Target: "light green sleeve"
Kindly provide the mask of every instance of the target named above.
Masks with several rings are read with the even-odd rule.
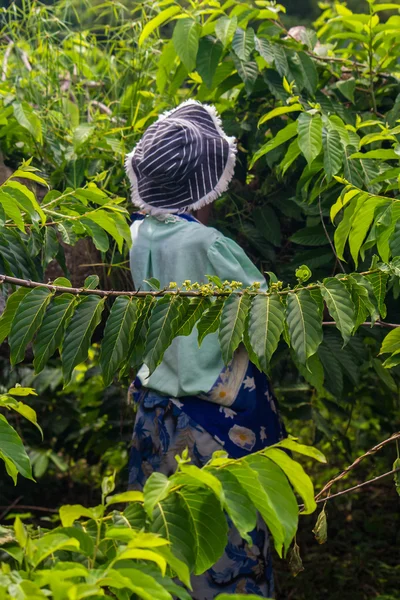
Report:
[[[221,236],[208,248],[208,258],[213,267],[215,274],[219,276],[222,281],[240,281],[245,287],[249,286],[255,282],[260,282],[262,290],[267,291],[268,287],[267,283],[264,277],[248,257],[240,246],[230,239],[226,237]]]

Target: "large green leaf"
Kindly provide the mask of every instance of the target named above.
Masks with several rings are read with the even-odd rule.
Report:
[[[3,190],[13,197],[18,203],[33,220],[34,221],[39,214],[42,224],[45,224],[46,220],[46,216],[32,191],[27,187],[18,181],[10,180],[4,185]]]
[[[257,473],[260,482],[268,498],[272,508],[283,528],[284,532],[284,550],[287,551],[295,535],[298,524],[298,505],[294,494],[286,476],[281,468],[270,459],[259,455],[254,455],[245,458],[245,462]],[[282,451],[277,450],[278,453]]]
[[[157,504],[154,510],[154,518],[150,526],[151,531],[159,534],[170,542],[173,553],[186,563],[192,571],[196,562],[196,554],[197,554],[194,530],[191,521],[191,517],[186,505],[181,495],[175,493],[170,495],[161,502]]]
[[[364,276],[357,274],[353,274],[356,276],[348,276],[346,282],[349,288],[355,309],[355,321],[354,330],[355,332],[364,321],[369,314],[373,323],[379,318],[379,313],[374,302],[374,296],[372,287],[369,281]]]
[[[247,493],[234,474],[226,469],[216,469],[211,472],[218,478],[221,483],[223,488],[225,508],[229,516],[238,530],[242,538],[250,542],[251,538],[248,534],[256,527],[257,517],[256,510]]]
[[[240,59],[235,55],[233,55],[233,60],[239,76],[244,83],[247,94],[251,94],[255,83],[258,77],[259,72],[257,64],[255,61],[244,61]]]
[[[373,291],[377,301],[378,308],[380,315],[383,319],[386,317],[387,311],[385,304],[386,288],[388,279],[388,275],[380,271],[375,272],[377,273],[372,273],[366,276],[366,278],[370,283],[372,285]]]
[[[364,201],[362,196],[357,202],[357,207],[352,218],[352,224],[349,236],[349,245],[351,254],[357,267],[358,264],[358,257],[360,249],[364,241],[373,220],[376,209],[388,203],[388,201],[383,198],[377,197],[371,197]]]
[[[327,182],[331,181],[332,177],[338,173],[342,165],[343,159],[343,148],[339,134],[335,129],[324,129],[323,132],[324,165],[325,173],[327,177]]]
[[[199,45],[199,49],[197,55],[197,70],[208,88],[212,88],[213,80],[220,59],[222,54],[222,46],[218,41],[211,37],[208,36],[201,39]]]
[[[212,304],[202,316],[197,325],[198,333],[198,340],[200,345],[203,340],[207,335],[215,332],[218,330],[220,323],[221,315],[224,303],[222,299],[216,298]]]
[[[389,332],[387,336],[383,340],[380,350],[380,354],[391,353],[398,353],[400,350],[400,329],[396,328]]]
[[[182,316],[182,299],[178,296],[172,296],[166,295],[158,300],[152,311],[149,322],[149,327],[147,335],[144,362],[152,373],[161,362],[165,351],[171,343],[179,327]]]
[[[297,55],[299,62],[301,66],[302,75],[304,86],[310,94],[314,96],[318,85],[318,73],[314,61],[304,52],[298,52]]]
[[[24,296],[17,308],[11,327],[9,337],[9,341],[11,352],[11,363],[14,365],[23,360],[26,348],[28,344],[32,339],[36,331],[41,325],[45,312],[47,306],[53,294],[48,289],[39,287],[32,290],[28,294]]]
[[[123,585],[127,588],[133,591],[135,595],[145,600],[172,600],[171,594],[167,591],[163,585],[157,582],[155,578],[139,569],[133,568],[126,568],[125,565],[121,568],[117,564],[116,569],[124,578],[119,587]]]
[[[194,574],[201,574],[213,566],[222,555],[227,543],[228,526],[220,504],[214,494],[205,488],[195,488],[191,489],[189,486],[181,489],[179,493],[187,510],[189,517],[189,524],[191,525],[194,536],[196,559]]]
[[[198,50],[201,27],[199,23],[190,18],[184,18],[177,21],[174,30],[172,39],[177,53],[188,72],[190,72],[194,70],[196,63],[196,58]]]
[[[268,205],[264,205],[264,206],[256,208],[253,213],[255,224],[257,228],[266,240],[276,246],[281,246],[281,232],[279,219],[272,207]]]
[[[16,201],[13,197],[2,190],[0,190],[0,203],[7,217],[24,233],[25,233],[24,221],[20,210]]]
[[[48,360],[61,345],[66,325],[73,311],[76,301],[76,297],[71,294],[62,294],[54,299],[45,314],[44,318],[33,345],[34,357],[34,366],[36,374],[42,371]]]
[[[302,290],[297,293],[289,293],[287,299],[287,309],[286,316],[288,325],[291,344],[296,354],[297,358],[301,364],[306,364],[308,358],[316,352],[322,340],[322,320],[316,303],[308,290]]]
[[[61,356],[64,379],[67,384],[70,381],[73,370],[77,365],[86,360],[91,342],[91,337],[100,321],[102,312],[104,305],[104,298],[94,295],[90,295],[83,298],[78,305],[68,325],[62,346]]]
[[[157,504],[166,498],[173,485],[172,481],[166,477],[163,473],[153,472],[147,480],[144,487],[144,507],[149,518],[152,519],[154,509]]]
[[[281,129],[273,139],[269,141],[256,151],[251,160],[249,168],[252,168],[257,161],[263,156],[276,148],[286,142],[290,139],[297,135],[297,122],[293,122],[286,126],[285,128]]]
[[[232,48],[236,54],[238,58],[242,61],[248,61],[250,58],[250,56],[255,47],[255,40],[254,31],[251,27],[245,30],[238,28],[235,33],[232,42]]]
[[[222,43],[225,48],[231,41],[236,30],[237,26],[237,19],[236,15],[231,18],[224,16],[216,21],[215,26],[215,33],[217,37]]]
[[[30,461],[21,440],[19,436],[13,427],[11,427],[4,416],[0,414],[0,454],[13,464],[19,473],[28,479],[32,479],[32,473]]]
[[[42,130],[41,121],[39,117],[34,111],[28,102],[14,102],[13,105],[14,115],[19,124],[23,127],[30,132],[34,139],[40,144],[43,142],[43,137]]]
[[[154,18],[147,22],[142,31],[139,38],[139,46],[141,46],[145,40],[150,36],[153,31],[180,12],[182,8],[174,5],[169,7],[157,14]]]
[[[277,464],[283,471],[289,480],[294,489],[304,501],[304,509],[302,512],[305,514],[310,514],[315,511],[316,507],[314,496],[314,488],[311,480],[305,472],[301,464],[289,457],[285,452],[275,448],[268,448],[263,454]]]
[[[190,335],[195,325],[205,311],[210,305],[210,299],[207,297],[195,297],[190,299],[189,303],[187,304],[185,313],[177,331],[176,336],[186,336]]]
[[[348,342],[353,331],[355,323],[355,309],[353,301],[350,294],[345,285],[342,281],[333,277],[323,279],[323,283],[320,288],[324,300],[332,317],[336,322],[337,327],[341,333],[345,344]]]
[[[119,229],[118,224],[116,221],[115,216],[103,209],[99,209],[91,212],[86,215],[86,219],[96,224],[105,231],[116,241],[120,253],[122,250],[124,239]]]
[[[17,291],[10,295],[7,301],[6,307],[3,313],[0,318],[0,344],[4,343],[3,342],[9,334],[13,320],[15,316],[18,307],[23,298],[31,291],[29,288],[21,287],[17,289]]]
[[[110,384],[121,365],[122,361],[127,357],[134,330],[134,326],[137,315],[137,299],[124,296],[119,296],[114,302],[104,330],[103,338],[101,347],[100,362],[104,382],[107,387]]]
[[[228,469],[238,480],[248,495],[252,503],[260,514],[264,521],[267,525],[273,537],[275,549],[280,557],[282,557],[282,551],[286,536],[285,525],[280,519],[275,507],[270,498],[267,490],[260,480],[259,473],[248,464],[246,458],[246,463],[243,461],[234,465]]]
[[[267,372],[271,358],[277,347],[283,329],[285,313],[284,308],[277,294],[265,295],[260,294],[254,297],[252,303],[248,319],[248,338],[250,345],[258,360],[258,366],[262,371]]]
[[[231,361],[234,352],[237,348],[242,340],[247,316],[251,302],[251,296],[248,294],[241,295],[233,293],[225,302],[222,310],[219,331],[219,338],[223,359],[226,365]]]
[[[310,165],[322,150],[322,120],[319,115],[313,116],[307,113],[301,113],[298,118],[298,133],[299,137],[298,140],[299,147],[306,159],[308,164]]]
[[[344,211],[342,220],[337,228],[336,228],[334,236],[334,241],[335,249],[339,259],[344,260],[343,254],[346,244],[352,225],[353,214],[354,214],[356,207],[356,203],[352,202],[346,207]]]

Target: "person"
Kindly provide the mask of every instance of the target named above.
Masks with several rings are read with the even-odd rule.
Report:
[[[174,281],[179,287],[186,281],[206,283],[208,275],[216,275],[224,281],[240,281],[245,287],[259,282],[262,290],[268,289],[264,277],[238,245],[215,229],[205,226],[192,213],[203,210],[226,190],[234,172],[236,153],[235,139],[225,135],[215,108],[188,100],[173,110],[162,115],[148,128],[135,148],[126,158],[126,170],[131,183],[133,204],[141,210],[133,218],[130,263],[134,285],[142,290],[149,289],[146,280],[155,277],[164,288]],[[224,450],[233,458],[238,458],[277,442],[285,434],[267,378],[251,363],[244,347],[239,347],[229,365],[224,365],[217,333],[208,334],[199,348],[196,327],[190,335],[176,337],[165,353],[162,362],[150,375],[146,364],[141,367],[131,390],[137,409],[129,467],[129,484],[131,489],[141,489],[151,473],[157,471],[170,476],[176,469],[175,456],[188,448],[192,462],[201,468],[216,450]],[[228,544],[221,559],[205,574],[192,577],[193,599],[208,600],[222,592],[252,594],[268,597],[273,595],[273,577],[268,532],[261,521],[251,535],[252,545],[242,540],[234,526],[230,523]]]

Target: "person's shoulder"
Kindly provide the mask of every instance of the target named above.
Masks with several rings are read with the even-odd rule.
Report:
[[[219,231],[212,227],[207,226],[203,224],[198,221],[188,221],[186,220],[182,223],[181,227],[189,241],[191,240],[194,241],[203,242],[207,246],[212,244],[223,236]]]

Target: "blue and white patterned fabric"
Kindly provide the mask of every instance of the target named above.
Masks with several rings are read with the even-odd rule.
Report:
[[[226,190],[233,174],[235,163],[236,146],[234,138],[225,134],[215,107],[202,104],[193,100],[188,100],[176,108],[161,115],[156,122],[150,125],[133,151],[127,155],[125,165],[131,184],[133,203],[150,214],[173,213],[180,213],[190,208],[195,211],[215,199]]]
[[[201,397],[170,398],[141,387],[139,379],[132,384],[130,392],[137,409],[129,467],[129,489],[141,489],[152,472],[161,472],[168,476],[176,471],[175,456],[187,448],[193,463],[200,467],[207,463],[216,450],[225,450],[233,458],[239,458],[277,442],[286,434],[279,417],[276,402],[266,377],[249,361],[245,352],[239,351],[233,361],[224,369],[208,394]],[[252,546],[242,539],[234,526],[229,522],[228,544],[222,557],[212,568],[202,575],[192,577],[193,597],[197,600],[210,600],[220,593],[231,593],[254,594],[265,597],[273,597],[273,577],[268,532],[261,519],[251,535]]]

